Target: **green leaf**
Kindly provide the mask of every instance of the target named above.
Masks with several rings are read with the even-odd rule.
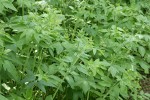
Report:
[[[109,99],[113,100],[115,100],[111,98],[115,98],[118,99],[120,90],[120,89],[117,85],[112,88],[111,86],[112,89],[110,93],[110,97],[112,97]]]
[[[32,39],[33,41],[32,37],[35,32],[33,29],[28,29],[22,33],[26,35],[26,41],[27,43],[31,41]]]
[[[28,98],[28,100],[32,99],[33,91],[33,89],[31,88],[29,89],[27,89],[25,95],[27,100]]]
[[[87,75],[89,75],[88,70],[83,66],[85,65],[80,65],[82,66],[78,66],[77,69],[81,72]]]
[[[84,93],[86,94],[87,92],[90,88],[90,87],[87,81],[83,81],[82,84],[82,88]]]
[[[106,66],[110,66],[111,64],[105,60],[103,60],[102,62],[101,60],[101,65]]]
[[[56,87],[55,84],[56,83],[57,84],[54,80],[50,79],[46,80],[41,80],[40,83],[45,86]]]
[[[63,80],[60,78],[54,75],[50,75],[49,77],[55,80],[56,80],[56,81],[61,83]]]
[[[15,43],[17,47],[21,50],[23,45],[24,43],[25,45],[25,40],[23,39],[19,39],[21,40],[16,41],[16,43]]]
[[[7,98],[0,94],[0,99],[3,100],[9,100]]]
[[[59,54],[63,51],[63,47],[60,42],[58,42],[54,44],[54,48],[56,48],[57,55],[58,54]]]
[[[48,95],[48,97],[47,95],[45,100],[53,100],[53,99],[52,95]]]
[[[65,62],[73,62],[73,58],[69,56],[66,56],[64,59]]]
[[[104,87],[110,87],[112,85],[106,81],[100,81],[98,84]]]
[[[30,30],[32,30],[28,28],[27,25],[24,24],[24,22],[19,22],[21,21],[21,17],[14,17],[10,20],[12,21],[10,22],[15,24],[10,24],[13,29],[19,32],[21,32]]]
[[[19,76],[15,67],[10,61],[6,60],[5,59],[3,66],[3,68],[9,72],[13,77],[16,81],[17,80],[19,79]]]
[[[138,50],[142,57],[145,55],[145,51],[146,52],[144,47],[140,46],[139,45]]]
[[[139,63],[142,68],[143,68],[145,73],[148,74],[149,74],[150,66],[150,65],[143,61],[140,61]]]
[[[150,54],[148,54],[147,57],[147,59],[146,59],[149,64],[150,62]]]
[[[93,54],[95,55],[97,51],[97,49],[95,48],[93,48]]]
[[[118,71],[114,66],[111,66],[108,70],[112,75],[114,77]]]
[[[11,93],[11,98],[10,96],[9,100],[26,100],[24,99],[20,96],[17,95],[13,93]]]
[[[0,46],[3,46],[3,42],[4,41],[0,40]]]
[[[94,88],[95,90],[97,87],[97,86],[95,82],[94,81],[93,79],[92,81],[90,81],[88,82],[90,86]]]
[[[73,47],[73,44],[72,44],[67,41],[63,42],[62,44],[64,48],[69,50],[73,49],[74,45]]]
[[[4,1],[6,2],[2,2],[5,7],[15,11],[17,11],[17,10],[14,6],[10,1]]]
[[[18,5],[21,7],[24,5],[30,8],[31,6],[32,8],[32,2],[35,0],[17,0]]]
[[[48,71],[49,74],[55,74],[58,70],[57,66],[54,64],[53,64],[49,66]]]
[[[65,78],[73,90],[74,86],[73,87],[74,84],[74,78],[73,80],[72,76],[69,75],[65,77]]]
[[[40,82],[38,82],[37,85],[39,88],[40,90],[41,88],[42,92],[46,93],[46,90],[44,84],[43,84]]]
[[[0,13],[3,13],[4,7],[0,2]]]
[[[28,82],[29,82],[33,81],[37,78],[33,75],[30,74],[26,76],[22,81],[23,83]]]
[[[124,97],[128,97],[128,91],[126,86],[125,85],[121,85],[120,88],[120,94]]]

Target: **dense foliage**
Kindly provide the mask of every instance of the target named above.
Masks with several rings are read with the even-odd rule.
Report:
[[[150,0],[41,0],[0,0],[0,99],[3,100],[146,100],[150,99],[150,94],[143,91],[139,83],[141,79],[148,77],[150,70]]]

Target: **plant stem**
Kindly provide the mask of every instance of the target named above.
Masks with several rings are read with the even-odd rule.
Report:
[[[0,77],[0,94],[1,92],[1,75]],[[1,69],[0,71],[1,73]]]
[[[87,99],[88,100],[89,100],[89,92],[88,90]]]
[[[114,87],[115,86],[119,84],[117,81],[108,91],[103,97],[103,99],[105,99]]]
[[[23,16],[24,18],[24,5],[23,0],[22,1],[22,20],[24,20]]]
[[[60,83],[53,96],[53,100],[54,100],[55,97],[61,85],[65,78],[66,77],[64,77],[62,82]]]

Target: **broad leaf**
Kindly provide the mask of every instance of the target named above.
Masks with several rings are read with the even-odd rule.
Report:
[[[3,66],[3,68],[9,72],[13,77],[16,81],[17,79],[18,81],[19,77],[18,73],[15,67],[10,61],[6,60],[5,59]]]
[[[90,88],[89,83],[87,81],[83,81],[82,84],[82,88],[84,93],[86,94],[87,92]]]
[[[48,97],[47,95],[45,100],[53,100],[53,99],[52,95],[48,95]]]
[[[115,76],[118,71],[115,67],[116,66],[111,66],[108,70],[112,75],[114,78]]]
[[[3,2],[2,2],[5,7],[15,11],[17,11],[17,10],[11,2],[7,1]]]
[[[58,42],[54,44],[54,48],[56,48],[57,55],[58,54],[59,54],[63,51],[63,47],[60,42]]]
[[[66,76],[65,78],[73,90],[74,86],[74,78],[73,80],[72,76],[68,75],[70,76]]]
[[[148,74],[150,70],[150,65],[143,61],[141,61],[139,62],[140,66],[144,69],[144,72]]]
[[[37,83],[38,88],[42,90],[42,92],[46,93],[46,90],[44,84],[43,84],[40,82]]]
[[[0,99],[3,100],[9,100],[7,98],[0,94]]]
[[[142,57],[145,55],[145,51],[146,52],[144,47],[140,46],[139,45],[138,50],[139,52]]]

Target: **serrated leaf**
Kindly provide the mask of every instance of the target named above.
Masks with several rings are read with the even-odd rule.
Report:
[[[5,59],[3,66],[3,68],[9,72],[13,77],[15,80],[18,80],[19,77],[17,76],[19,76],[15,67],[10,61],[6,60]]]
[[[101,60],[101,65],[106,66],[110,66],[111,64],[105,60],[103,60],[102,62]]]
[[[73,58],[69,56],[66,56],[64,59],[65,62],[73,62]]]
[[[102,69],[98,69],[100,70],[97,70],[97,72],[100,76],[104,76],[104,71]]]
[[[15,11],[17,11],[17,10],[11,2],[7,1],[3,2],[2,2],[5,7]]]
[[[146,52],[144,47],[140,46],[139,45],[138,50],[139,52],[142,57],[145,55],[145,51]]]
[[[66,76],[65,78],[73,90],[74,86],[73,87],[74,84],[74,79],[70,76]]]
[[[118,71],[114,66],[111,66],[108,70],[112,75],[114,77]]]
[[[95,89],[97,88],[97,84],[96,86],[95,82],[91,81],[90,83],[89,81],[89,85]]]
[[[77,69],[81,72],[87,75],[89,75],[87,70],[88,69],[84,68],[84,66],[78,66]]]

